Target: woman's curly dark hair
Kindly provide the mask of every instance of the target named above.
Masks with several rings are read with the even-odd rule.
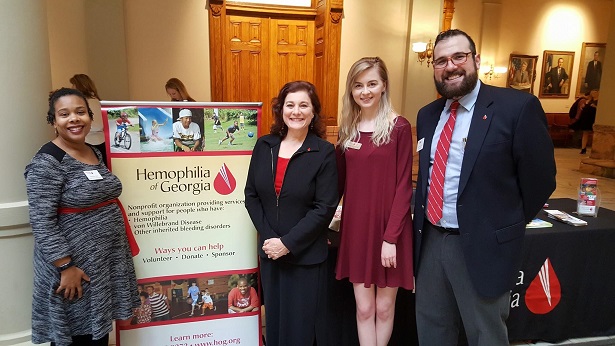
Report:
[[[83,99],[87,107],[87,110],[91,120],[94,116],[94,115],[88,103],[86,98],[83,93],[78,90],[69,88],[61,88],[50,92],[49,97],[49,109],[47,113],[47,122],[51,125],[55,125],[55,104],[59,98],[70,95],[74,95],[79,97]]]
[[[321,106],[315,87],[312,83],[305,81],[294,81],[285,84],[281,89],[278,96],[272,99],[272,107],[274,118],[274,122],[271,127],[270,133],[280,135],[283,139],[287,134],[288,129],[285,125],[283,118],[283,108],[284,102],[288,94],[300,91],[305,91],[308,95],[312,104],[314,115],[312,122],[309,127],[308,131],[317,135],[318,137],[325,138],[326,132],[326,127],[320,116]]]

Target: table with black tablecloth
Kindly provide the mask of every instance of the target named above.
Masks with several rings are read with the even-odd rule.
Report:
[[[577,216],[588,222],[587,226],[576,227],[552,220],[542,210],[536,217],[552,223],[553,227],[527,230],[524,244],[522,263],[516,285],[511,293],[511,308],[508,323],[510,341],[533,340],[555,342],[567,339],[596,336],[615,335],[615,211],[599,208],[598,218]],[[337,253],[335,232],[330,232],[333,244],[329,258],[330,269],[329,304],[329,345],[358,345],[355,315],[355,305],[352,286],[347,280],[338,281],[334,279],[335,260]],[[397,298],[394,330],[389,345],[417,345],[414,293],[400,289]],[[576,209],[576,201],[571,199],[553,199],[549,202],[549,209],[556,209],[572,214]]]
[[[507,322],[510,340],[541,340],[552,342],[573,338],[596,336],[615,335],[615,211],[600,208],[596,218],[575,215],[577,201],[570,199],[551,199],[547,208],[561,210],[586,221],[589,225],[576,227],[550,219],[543,210],[536,216],[552,223],[552,228],[527,229],[524,246],[522,266],[516,286],[512,291],[510,316]]]

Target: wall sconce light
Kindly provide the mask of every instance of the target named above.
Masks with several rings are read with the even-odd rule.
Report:
[[[485,78],[490,80],[493,78],[499,78],[501,73],[506,73],[507,69],[506,67],[495,67],[492,65],[490,65],[490,69],[488,71],[484,72]]]
[[[430,39],[429,43],[421,42],[416,42],[412,44],[412,51],[417,53],[417,62],[421,63],[426,60],[427,62],[427,67],[429,67],[432,62],[433,52],[433,45]]]
[[[492,65],[490,65],[490,69],[486,72],[484,73],[485,77],[486,78],[490,80],[495,76],[495,78],[498,78],[500,76],[495,75],[494,66]]]

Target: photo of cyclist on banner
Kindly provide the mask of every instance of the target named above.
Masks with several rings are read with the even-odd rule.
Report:
[[[110,151],[115,153],[140,152],[139,139],[139,133],[141,130],[139,123],[139,113],[136,108],[130,107],[132,108],[126,108],[107,110],[106,115],[108,122],[108,129],[110,133]]]

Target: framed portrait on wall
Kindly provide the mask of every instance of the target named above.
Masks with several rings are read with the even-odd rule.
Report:
[[[582,45],[576,91],[575,97],[578,97],[583,94],[592,90],[599,90],[600,88],[601,77],[606,50],[606,43],[588,43],[584,42]]]
[[[551,51],[547,50],[544,51],[539,96],[541,98],[568,98],[571,90],[571,78],[573,71],[574,56],[576,52],[566,51]]]
[[[536,76],[536,71],[538,56],[526,55],[510,54],[508,69],[507,83],[506,86],[512,88],[530,93],[533,93],[533,87]]]

